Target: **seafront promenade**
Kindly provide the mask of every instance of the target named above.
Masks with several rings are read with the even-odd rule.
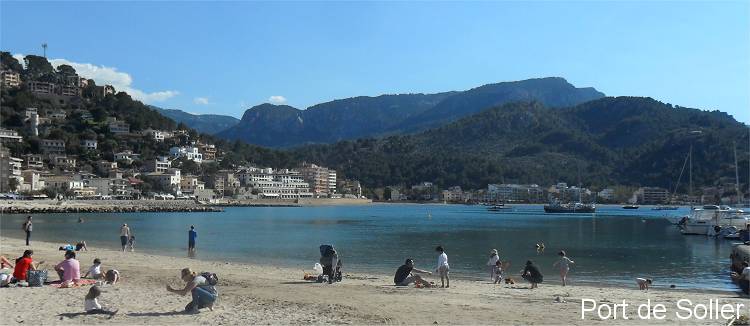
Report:
[[[359,205],[372,203],[367,199],[343,199],[315,199],[293,200],[229,200],[213,203],[201,203],[191,200],[64,200],[60,201],[54,200],[7,200],[0,202],[0,213],[9,214],[73,213],[103,213],[126,212],[221,212],[223,207],[234,206],[283,207],[310,206],[321,205]]]

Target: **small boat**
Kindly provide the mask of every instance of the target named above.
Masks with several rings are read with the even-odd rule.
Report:
[[[497,204],[499,205],[494,205],[487,208],[488,211],[498,211],[507,209],[511,209],[511,207],[510,206],[506,206],[503,204]]]
[[[722,229],[732,226],[743,230],[750,221],[750,217],[744,211],[724,206],[707,205],[700,208],[696,208],[691,211],[690,215],[683,217],[679,224],[682,234],[707,235],[714,235]]]
[[[622,206],[623,209],[639,209],[639,205],[629,204],[627,205]]]

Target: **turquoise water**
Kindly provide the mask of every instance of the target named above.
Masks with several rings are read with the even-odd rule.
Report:
[[[501,259],[512,261],[511,273],[517,273],[527,259],[536,261],[548,281],[557,281],[557,271],[552,267],[557,251],[563,248],[576,263],[571,270],[571,280],[612,284],[632,284],[635,277],[653,277],[657,285],[726,290],[736,288],[727,277],[731,242],[699,236],[683,236],[663,216],[687,214],[687,208],[676,211],[624,210],[617,206],[600,206],[597,214],[544,214],[541,206],[517,205],[510,211],[490,212],[483,206],[395,204],[375,204],[363,206],[293,207],[275,208],[229,207],[222,213],[133,213],[111,214],[57,214],[35,215],[33,239],[64,243],[85,240],[92,246],[119,247],[119,225],[128,222],[137,239],[137,251],[186,256],[188,225],[195,225],[199,235],[197,259],[223,260],[272,264],[310,269],[319,256],[318,246],[323,243],[333,244],[339,251],[347,270],[393,273],[406,257],[414,258],[418,268],[432,269],[436,263],[435,245],[445,246],[454,277],[484,278],[489,250],[499,248]],[[24,216],[5,214],[0,219],[0,230],[3,236],[23,238],[21,227]],[[538,254],[534,245],[544,241],[547,251]],[[85,223],[77,223],[79,215],[85,219]]]

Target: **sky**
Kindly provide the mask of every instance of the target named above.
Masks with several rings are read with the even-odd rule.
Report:
[[[17,55],[42,54],[41,43],[48,43],[47,56],[54,64],[71,63],[82,75],[114,86],[149,104],[196,113],[214,113],[240,117],[247,108],[266,102],[291,105],[301,109],[319,103],[352,96],[404,93],[429,93],[473,88],[484,84],[558,75],[578,87],[593,87],[611,96],[647,96],[675,105],[728,112],[741,122],[750,123],[750,1],[720,2],[675,1],[489,2],[229,2],[177,1],[32,2],[4,0],[0,2],[0,49]]]

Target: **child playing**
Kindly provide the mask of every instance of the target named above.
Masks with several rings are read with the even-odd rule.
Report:
[[[438,263],[436,268],[436,272],[440,274],[441,280],[441,288],[449,288],[449,269],[448,258],[444,251],[443,246],[437,246],[436,251],[440,253],[438,259]]]
[[[92,279],[99,279],[103,278],[104,275],[101,271],[101,262],[99,258],[95,258],[93,262],[93,264],[83,277],[85,278],[89,276],[90,274]]]
[[[105,282],[106,282],[113,285],[117,283],[120,279],[120,275],[119,271],[112,269],[111,269],[106,272],[105,277]]]
[[[492,272],[494,277],[494,284],[502,284],[502,278],[503,280],[502,273],[502,262],[499,260],[495,262],[495,265]]]
[[[490,276],[491,281],[494,281],[496,276],[494,272],[496,263],[499,261],[499,258],[497,249],[492,249],[490,253],[490,257],[487,263],[487,265],[490,271]]]
[[[561,250],[558,254],[560,257],[560,259],[552,265],[555,266],[559,267],[560,271],[560,274],[563,286],[566,286],[567,275],[570,269],[570,264],[574,264],[575,262],[569,259],[566,255],[565,251]]]
[[[98,286],[92,286],[89,291],[85,297],[84,306],[85,304],[85,310],[87,314],[106,314],[110,316],[110,320],[116,314],[118,310],[111,311],[102,309],[102,307],[99,303],[97,299],[101,294],[101,291]]]
[[[129,239],[128,244],[129,247],[131,252],[135,251],[134,250],[135,242],[135,236],[133,235],[131,235]]]

